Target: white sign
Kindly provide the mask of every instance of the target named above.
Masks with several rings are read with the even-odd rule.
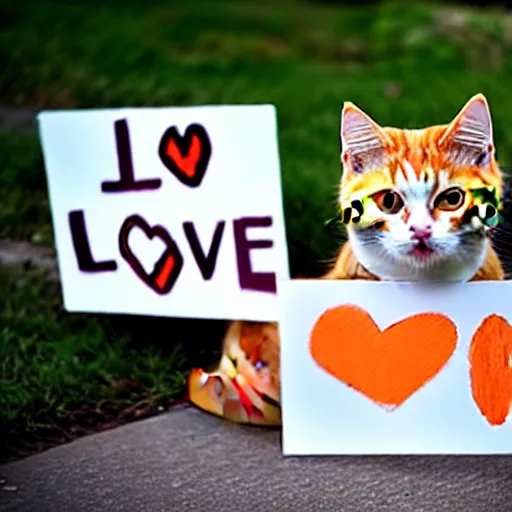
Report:
[[[283,451],[285,455],[410,454],[497,454],[512,453],[512,419],[509,414],[512,397],[512,328],[508,322],[512,320],[512,282],[442,283],[429,285],[355,281],[292,281],[279,283],[282,386]]]
[[[121,109],[40,113],[39,121],[65,305],[68,311],[121,313],[221,319],[277,320],[276,281],[289,276],[281,192],[276,113],[272,105]]]

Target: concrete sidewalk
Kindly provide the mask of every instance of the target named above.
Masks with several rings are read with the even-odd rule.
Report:
[[[19,489],[15,492],[0,491],[0,511],[32,512],[185,511],[251,512],[256,511],[436,511],[477,511],[500,512],[512,511],[512,457],[368,457],[282,458],[279,432],[235,425],[193,409],[178,409],[164,415],[78,440],[17,462],[0,466],[0,476]]]

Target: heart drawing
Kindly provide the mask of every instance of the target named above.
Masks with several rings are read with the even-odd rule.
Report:
[[[192,124],[187,127],[184,135],[180,136],[176,126],[169,127],[161,138],[159,149],[159,155],[162,162],[174,175],[179,181],[188,186],[193,187],[197,187],[201,184],[210,160],[212,149],[211,143],[205,128],[199,124]]]
[[[392,410],[399,406],[435,376],[446,364],[455,350],[458,336],[455,324],[444,315],[435,313],[425,313],[412,316],[395,323],[383,330],[379,328],[367,311],[355,305],[343,305],[326,310],[316,322],[310,334],[310,353],[319,366],[336,378],[378,404]]]
[[[509,413],[512,401],[512,328],[506,319],[498,315],[494,314],[485,318],[473,335],[469,351],[470,377],[472,396],[480,411],[490,424],[494,426],[502,425],[506,420]]]
[[[122,256],[141,280],[154,291],[161,295],[167,294],[173,287],[180,273],[183,266],[183,257],[176,244],[164,227],[158,225],[151,227],[140,215],[132,215],[125,220],[120,230],[119,237],[119,248]],[[152,272],[148,273],[135,253],[129,244],[129,234],[134,229],[140,229],[150,241],[156,237],[165,244],[165,248],[154,265]]]

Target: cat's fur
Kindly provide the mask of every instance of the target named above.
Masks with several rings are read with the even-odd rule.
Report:
[[[351,102],[343,106],[341,126],[341,158],[343,169],[339,198],[341,216],[347,226],[348,240],[342,247],[332,268],[323,279],[399,280],[404,281],[442,281],[503,280],[504,276],[501,264],[490,242],[489,234],[497,222],[502,190],[502,176],[495,157],[490,111],[485,97],[479,94],[470,99],[450,124],[415,130],[382,127]],[[279,406],[279,342],[277,324],[253,324],[246,322],[233,322],[224,341],[223,358],[217,371],[209,374],[196,369],[189,380],[189,395],[192,401],[203,408],[234,421],[276,425],[280,423]]]

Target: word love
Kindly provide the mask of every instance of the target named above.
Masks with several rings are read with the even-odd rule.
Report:
[[[155,292],[162,295],[169,293],[179,276],[184,264],[184,257],[179,247],[165,228],[159,225],[150,226],[144,218],[137,214],[127,217],[120,228],[118,237],[120,253],[138,277]],[[251,264],[250,253],[252,249],[272,248],[273,244],[272,240],[248,240],[247,235],[248,228],[263,228],[272,226],[272,217],[265,217],[243,217],[232,221],[233,226],[239,285],[242,290],[276,293],[276,274],[271,272],[254,272]],[[68,221],[78,266],[81,271],[89,273],[112,272],[117,270],[117,262],[113,260],[96,261],[91,251],[83,209],[69,212]],[[209,249],[205,251],[199,239],[193,222],[187,221],[181,224],[192,254],[204,280],[209,280],[213,277],[226,222],[222,220],[217,223]],[[137,230],[150,240],[157,239],[164,244],[164,249],[150,272],[146,270],[141,257],[137,252],[137,248],[130,245],[130,234]]]
[[[162,295],[170,292],[179,276],[184,264],[184,258],[180,249],[166,229],[160,225],[150,226],[141,215],[132,215],[126,218],[119,231],[118,241],[120,254],[139,278],[155,292]],[[189,124],[182,138],[174,125],[168,128],[160,139],[158,154],[163,164],[182,184],[198,188],[206,172],[212,151],[211,143],[204,127],[198,123]],[[276,293],[276,277],[274,273],[253,272],[250,257],[250,249],[272,248],[273,242],[269,240],[248,241],[246,230],[252,227],[268,227],[272,225],[272,217],[243,217],[233,221],[233,228],[240,289]],[[103,193],[137,192],[156,190],[162,185],[161,178],[139,179],[135,177],[127,119],[121,119],[114,122],[114,128],[120,180],[102,182],[101,187]],[[84,272],[110,272],[118,270],[116,260],[96,261],[93,257],[88,238],[83,210],[73,210],[68,215],[69,225],[79,269]],[[226,223],[223,219],[217,223],[209,249],[205,251],[199,239],[193,222],[183,221],[183,230],[194,258],[204,280],[210,280],[213,276]],[[130,234],[137,231],[150,241],[157,238],[165,248],[150,270],[144,265],[145,255],[130,244]]]

